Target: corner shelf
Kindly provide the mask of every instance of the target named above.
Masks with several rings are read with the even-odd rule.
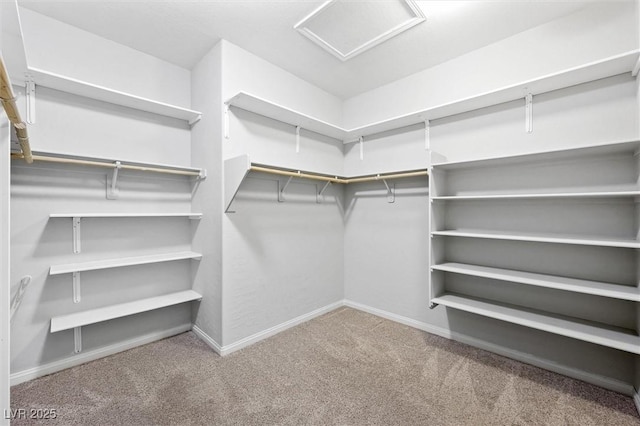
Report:
[[[113,104],[186,121],[191,125],[194,124],[201,119],[202,114],[201,112],[156,101],[120,91],[76,79],[33,67],[27,67],[27,73],[37,85]]]
[[[634,331],[616,327],[612,327],[593,322],[573,320],[568,317],[552,315],[537,311],[505,304],[502,304],[450,293],[446,293],[433,299],[433,303],[472,313],[560,335],[640,355],[640,338]]]
[[[172,253],[151,255],[100,260],[58,265],[51,265],[49,275],[55,275],[96,270],[122,267],[147,264],[164,262],[191,259],[198,260],[202,258],[202,254],[188,251]]]
[[[640,241],[629,239],[620,239],[569,235],[532,233],[514,233],[491,231],[484,230],[480,231],[472,230],[444,230],[442,231],[432,231],[431,234],[436,236],[457,237],[520,241],[562,244],[585,245],[591,246],[612,247],[640,249]]]
[[[633,286],[629,286],[586,280],[562,277],[544,274],[533,273],[499,268],[489,267],[451,262],[431,266],[434,271],[435,270],[484,278],[555,289],[637,302],[640,302],[640,288]]]
[[[340,140],[346,143],[356,142],[360,138],[424,122],[475,110],[489,106],[524,98],[529,93],[536,95],[628,72],[632,72],[640,54],[640,50],[634,50],[625,53],[544,76],[454,101],[350,129],[346,129],[281,105],[242,91],[225,101],[225,105],[239,108],[282,122]]]
[[[187,290],[178,292],[136,301],[89,310],[61,316],[52,317],[51,320],[50,332],[53,333],[119,318],[153,310],[202,299],[202,295],[192,290]]]
[[[427,176],[429,173],[427,169],[408,170],[396,172],[390,172],[379,174],[346,177],[312,172],[289,169],[276,166],[252,163],[248,155],[243,155],[224,160],[224,199],[225,213],[228,213],[231,205],[242,183],[250,171],[254,171],[279,175],[289,177],[289,179],[296,178],[315,180],[324,182],[325,186],[316,194],[319,198],[330,183],[345,184],[375,181],[380,181],[385,184],[389,197],[393,198],[393,189],[385,182],[387,180],[412,177]],[[284,191],[285,186],[280,190],[279,188],[280,193]]]

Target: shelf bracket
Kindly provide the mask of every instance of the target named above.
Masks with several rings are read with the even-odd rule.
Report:
[[[82,350],[82,342],[81,327],[76,327],[72,330],[74,330],[74,353],[80,353]]]
[[[360,160],[362,160],[364,159],[364,145],[363,143],[364,141],[362,136],[360,136],[359,139],[360,158]]]
[[[533,97],[531,93],[528,93],[525,98],[525,129],[526,133],[532,133],[533,131],[532,120],[533,122],[532,99]]]
[[[72,276],[73,282],[73,302],[77,304],[81,301],[81,274],[79,271],[75,271]]]
[[[425,126],[425,150],[429,151],[430,149],[430,124],[429,120],[425,120],[424,122]]]
[[[284,202],[285,200],[285,191],[288,186],[293,178],[291,175],[281,189],[279,189],[278,194],[278,202]],[[279,182],[280,182],[278,179],[278,185],[280,185]],[[300,172],[301,171],[298,171],[298,175]]]
[[[75,255],[81,253],[81,217],[73,217],[72,220],[73,243],[73,251]]]
[[[229,138],[229,126],[230,128],[229,121],[229,105],[225,105],[224,112],[224,138],[228,140]]]
[[[117,182],[119,171],[121,167],[121,162],[116,160],[115,165],[112,173],[111,182],[107,182],[107,191],[106,198],[110,200],[115,200],[119,198],[119,191],[117,187]]]
[[[36,109],[35,105],[36,99],[36,87],[35,83],[30,75],[27,75],[25,83],[26,103],[26,122],[29,124],[36,124]]]
[[[323,194],[328,187],[331,183],[330,181],[327,181],[322,188],[317,194],[316,201],[317,203],[321,203],[322,198]]]
[[[296,126],[296,153],[299,153],[300,151],[300,126]]]
[[[384,184],[387,190],[387,199],[388,203],[394,203],[395,201],[395,184],[392,184],[391,186],[387,183],[386,179],[381,179]]]

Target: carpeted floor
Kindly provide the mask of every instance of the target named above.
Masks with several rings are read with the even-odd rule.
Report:
[[[12,408],[56,408],[57,419],[40,422],[44,424],[121,425],[307,425],[581,425],[640,425],[640,421],[631,398],[484,351],[438,337],[349,308],[341,308],[222,359],[190,332],[29,382],[11,388]],[[28,424],[33,421],[15,420],[12,425]]]

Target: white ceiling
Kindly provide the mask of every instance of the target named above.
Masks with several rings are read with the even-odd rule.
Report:
[[[529,0],[417,1],[427,20],[404,33],[344,63],[320,48],[295,30],[294,25],[324,2],[311,0],[225,0],[164,0],[126,1],[122,0],[19,0],[20,5],[188,69],[192,68],[207,51],[223,38],[245,49],[343,99],[380,86],[534,27],[577,11],[593,1],[566,0],[562,1]]]

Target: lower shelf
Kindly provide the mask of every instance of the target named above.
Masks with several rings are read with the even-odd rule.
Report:
[[[450,293],[432,299],[432,303],[512,323],[600,345],[640,355],[640,336],[632,330],[610,327],[602,324],[563,317],[528,309]]]
[[[177,292],[164,295],[121,304],[104,307],[51,318],[51,333],[70,329],[123,317],[188,302],[203,299],[200,294],[192,290]]]

